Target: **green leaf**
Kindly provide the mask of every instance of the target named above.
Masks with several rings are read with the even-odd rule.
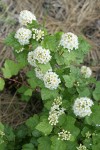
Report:
[[[38,115],[34,115],[34,116],[29,118],[26,122],[27,123],[25,123],[28,128],[32,131],[34,131],[34,129],[38,123],[39,122],[39,118]]]
[[[86,87],[82,88],[80,86],[76,88],[78,89],[77,90],[78,92],[80,97],[89,97],[90,95],[90,90]]]
[[[38,150],[46,150],[44,149],[49,150],[51,150],[51,142],[49,137],[42,137],[38,139],[38,144],[39,142],[38,146]]]
[[[17,75],[20,69],[18,65],[18,63],[17,65],[14,61],[10,60],[6,60],[4,64],[4,68],[2,68],[3,74],[5,78],[10,78],[14,75]]]
[[[0,77],[0,91],[2,91],[3,90],[5,85],[5,81]]]
[[[44,119],[43,121],[39,123],[36,127],[36,129],[42,132],[43,134],[48,135],[51,133],[53,127],[50,125],[48,120]]]
[[[24,95],[28,96],[32,96],[32,89],[27,89],[24,93]]]
[[[0,131],[3,132],[4,132],[4,126],[0,121]]]
[[[21,94],[21,100],[28,102],[30,98],[32,95],[32,89],[31,89],[28,87],[23,85],[23,86],[20,87],[17,91],[17,92]]]
[[[73,87],[73,85],[75,81],[75,80],[74,76],[64,75],[63,77],[65,81],[65,86],[69,88]]]
[[[23,145],[22,150],[35,150],[34,145],[31,143]]]
[[[55,58],[59,66],[60,65],[64,65],[65,61],[64,63],[64,58],[57,53],[55,53]]]
[[[41,89],[41,94],[42,100],[52,99],[56,98],[59,94],[58,95],[58,90],[50,90],[46,88],[42,88],[44,89]]]
[[[100,113],[99,115],[100,109],[100,105],[94,104],[91,111],[92,111],[91,115],[90,116],[86,116],[85,119],[85,121],[87,124],[96,126],[96,124],[100,124]]]
[[[27,25],[28,30],[29,29],[36,28],[40,28],[40,26],[37,21],[33,20],[32,23]]]
[[[50,69],[51,69],[51,67],[50,63],[46,63],[48,64],[43,65],[45,64],[38,64],[38,66],[41,70],[44,74],[45,73]]]
[[[97,144],[92,146],[92,150],[99,150],[100,148],[100,143]]]
[[[51,50],[53,52],[57,51],[57,46],[58,48],[59,43],[62,33],[63,32],[57,32],[59,33],[55,33],[54,35],[49,35],[45,36],[44,40],[42,42],[42,46],[47,49]]]
[[[42,87],[40,88],[44,87],[44,85],[43,80],[42,82],[39,78],[38,80],[34,72],[35,71],[29,71],[27,74],[27,76],[30,78],[27,80],[29,84],[33,90],[37,87]]]
[[[75,64],[76,62],[76,55],[74,51],[74,50],[70,52],[69,53],[67,49],[63,51],[65,52],[62,54],[62,56],[64,60],[63,60],[67,66],[68,66],[74,62]]]
[[[25,49],[23,52],[19,53],[15,53],[16,59],[21,70],[22,69],[28,64],[27,58],[28,52],[28,51]]]
[[[12,127],[7,125],[5,125],[5,133],[7,140],[11,142],[15,141],[15,135]]]
[[[21,49],[22,47],[18,41],[14,36],[15,36],[15,33],[14,32],[10,34],[6,37],[4,42],[6,43],[4,44],[8,44],[7,45],[12,47],[17,50],[17,49]]]
[[[79,135],[80,131],[80,129],[79,128],[75,126],[75,122],[77,120],[71,116],[67,115],[65,121],[62,125],[62,126],[65,130],[70,131],[74,139]]]
[[[93,96],[95,100],[99,101],[100,99],[100,82],[99,80],[96,84],[96,87],[94,91],[93,92]]]
[[[61,140],[60,139],[59,141],[57,136],[53,136],[51,139],[52,143],[51,148],[51,150],[66,150],[67,148],[67,146],[65,142]]]

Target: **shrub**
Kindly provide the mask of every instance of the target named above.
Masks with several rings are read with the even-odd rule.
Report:
[[[16,33],[12,33],[5,39],[5,43],[9,46],[13,47],[13,52],[16,58],[16,61],[11,60],[7,59],[1,69],[2,71],[2,76],[0,79],[0,90],[3,90],[5,83],[5,79],[9,79],[18,73],[25,68],[27,68],[25,73],[26,79],[25,83],[21,85],[17,92],[21,94],[21,99],[27,102],[29,101],[34,91],[38,89],[40,91],[43,104],[43,108],[41,113],[35,114],[31,117],[22,125],[14,129],[6,125],[0,124],[0,149],[3,150],[63,150],[96,150],[100,148],[100,114],[99,116],[100,108],[99,104],[100,100],[100,94],[99,90],[100,86],[100,82],[97,82],[95,78],[92,77],[92,72],[90,68],[85,66],[80,67],[85,55],[89,52],[90,46],[86,40],[81,36],[77,36],[70,32],[66,33],[60,32],[54,33],[52,36],[48,33],[44,26],[40,25],[33,14],[28,11],[22,11],[19,16],[20,24],[24,26],[19,29]]]

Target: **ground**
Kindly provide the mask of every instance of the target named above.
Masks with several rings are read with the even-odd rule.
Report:
[[[4,39],[7,35],[9,33],[18,29],[16,28],[19,28],[18,20],[18,16],[21,10],[27,9],[35,13],[39,22],[41,23],[44,22],[46,27],[51,34],[57,31],[62,31],[66,32],[70,31],[73,32],[78,35],[82,34],[88,41],[92,46],[91,52],[87,55],[83,63],[89,66],[90,66],[93,72],[93,76],[94,74],[99,81],[100,77],[100,41],[100,6],[100,0],[0,0],[0,68],[1,68],[6,58],[14,59],[14,57],[12,53],[12,49],[7,47],[3,44]],[[15,127],[22,123],[31,115],[35,112],[35,110],[30,113],[28,112],[32,110],[32,109],[30,104],[27,104],[23,102],[22,103],[17,95],[16,97],[16,92],[12,92],[10,87],[11,83],[9,84],[8,84],[8,80],[7,83],[9,86],[7,86],[5,91],[0,94],[0,120],[9,124],[10,124]],[[39,104],[34,102],[36,106],[41,104],[40,102]],[[40,106],[37,108],[40,109]]]

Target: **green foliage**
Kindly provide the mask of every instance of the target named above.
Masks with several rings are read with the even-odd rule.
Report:
[[[26,125],[32,132],[38,123],[39,121],[39,119],[38,115],[34,115],[34,116],[29,118],[26,122]]]
[[[53,99],[57,97],[58,95],[58,90],[54,90],[50,91],[49,89],[45,88],[44,87],[41,91],[41,94],[42,100]]]
[[[80,143],[86,146],[87,150],[99,150],[100,144],[100,114],[99,116],[100,108],[100,82],[96,81],[96,79],[92,77],[86,79],[81,72],[80,66],[83,62],[84,56],[89,52],[90,46],[86,40],[81,36],[78,37],[79,46],[76,50],[74,49],[69,52],[67,49],[59,45],[63,32],[58,32],[51,35],[46,31],[45,27],[41,25],[35,20],[29,24],[25,27],[31,30],[33,34],[32,28],[41,29],[44,33],[43,37],[38,41],[37,39],[33,39],[33,35],[29,41],[29,44],[22,46],[15,37],[15,33],[10,33],[5,40],[5,44],[12,47],[14,55],[16,60],[15,61],[7,59],[4,63],[4,67],[1,68],[3,76],[0,79],[0,91],[4,90],[5,83],[5,79],[10,80],[10,78],[16,75],[20,72],[22,79],[20,82],[20,86],[17,90],[17,93],[21,96],[21,100],[27,102],[33,99],[34,93],[38,93],[40,94],[35,96],[43,100],[43,107],[41,113],[37,114],[34,114],[27,119],[24,124],[20,125],[15,129],[7,125],[0,124],[0,150],[76,150]],[[46,75],[44,74],[50,69],[58,75],[61,81],[61,82],[57,89],[53,90],[46,88],[43,81],[36,77],[35,69],[33,66],[29,66],[28,59],[28,53],[35,50],[39,45],[46,49],[50,50],[51,59],[48,63],[44,64],[36,62],[37,67],[41,70],[42,74]],[[91,115],[83,118],[74,115],[73,110],[73,106],[75,99],[82,97],[88,97],[93,100],[94,105],[91,108]],[[70,139],[64,139],[65,133],[60,139],[58,133],[61,133],[61,131],[66,131],[70,133]],[[59,96],[62,97],[61,106],[57,100]],[[51,122],[55,121],[59,121],[55,125],[51,125]],[[52,76],[52,82],[55,83],[56,81]],[[50,123],[50,116],[52,120]],[[19,51],[23,48],[22,52]],[[37,36],[41,36],[41,32],[40,34]],[[50,80],[46,81],[50,83]],[[41,54],[39,56],[41,59]],[[32,57],[30,60],[34,58]],[[24,79],[23,77],[24,72]]]
[[[5,85],[5,81],[0,77],[0,91],[2,91],[3,90]]]
[[[49,124],[48,120],[44,119],[43,121],[39,123],[36,127],[36,129],[40,131],[45,135],[49,135],[51,132],[53,127]]]
[[[38,150],[46,150],[44,149],[49,150],[51,150],[51,142],[49,137],[45,136],[46,137],[40,137],[38,140],[38,144],[39,142],[38,146]]]
[[[13,33],[11,33],[7,36],[5,40],[5,44],[12,47],[16,50],[18,50],[22,47],[19,43],[15,37],[14,39],[15,33],[14,31]]]
[[[22,150],[34,150],[34,145],[30,143],[28,144],[23,145]]]
[[[94,91],[93,92],[93,96],[95,100],[99,101],[100,99],[100,81],[96,83],[96,87]]]
[[[14,75],[17,75],[20,69],[20,65],[19,67],[18,64],[11,60],[6,60],[4,64],[4,68],[2,68],[3,74],[5,78],[10,78]]]
[[[86,118],[86,123],[90,125],[96,126],[97,124],[100,125],[100,121],[99,117],[100,119],[100,114],[97,112],[100,112],[100,106],[96,104],[95,104],[92,109],[92,113],[90,117],[86,117],[85,120]]]
[[[59,150],[57,149],[62,150],[66,150],[67,148],[67,146],[65,142],[60,140],[59,141],[57,136],[53,136],[51,139],[52,143],[51,148],[51,150]]]

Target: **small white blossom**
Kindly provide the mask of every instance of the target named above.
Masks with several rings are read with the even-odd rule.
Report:
[[[77,116],[81,117],[90,116],[90,115],[92,112],[90,108],[93,104],[93,101],[90,99],[86,97],[81,97],[83,98],[77,98],[74,103],[73,108],[74,114]]]
[[[40,68],[35,68],[35,71],[36,77],[42,80],[44,76],[44,75]]]
[[[90,138],[91,134],[89,131],[86,133],[86,138]]]
[[[48,117],[49,123],[49,124],[54,125],[56,125],[58,122],[58,116],[56,112],[50,112],[49,115],[49,119]]]
[[[19,53],[23,51],[25,49],[23,48],[22,48],[18,50],[14,50],[18,53]]]
[[[58,133],[59,138],[57,139],[66,140],[70,140],[71,136],[71,133],[70,132],[63,129],[62,131]]]
[[[28,57],[27,60],[28,58],[28,63],[32,66],[37,67],[36,62],[34,56],[34,51],[32,51],[28,53]]]
[[[63,46],[63,47],[68,49],[69,52],[74,49],[78,49],[78,45],[79,45],[78,41],[78,37],[74,34],[70,32],[66,33],[64,33],[61,38],[60,43],[59,45]]]
[[[32,31],[34,32],[33,35],[33,39],[36,39],[36,41],[43,40],[44,38],[44,31],[33,28]]]
[[[21,25],[25,25],[25,27],[28,23],[32,23],[32,20],[36,20],[36,19],[35,15],[31,13],[31,12],[27,10],[24,10],[20,12],[19,18],[19,22]]]
[[[82,66],[81,69],[81,73],[85,76],[83,77],[88,78],[92,75],[92,71],[89,67],[85,66]]]
[[[62,103],[62,98],[60,97],[56,97],[58,98],[54,99],[54,101],[52,105],[51,110],[50,110],[48,119],[50,124],[52,125],[56,125],[58,122],[59,116],[63,114],[64,114],[65,109],[60,107]]]
[[[32,34],[31,30],[27,29],[22,27],[23,28],[18,29],[15,35],[15,37],[19,42],[21,45],[25,45],[29,44],[29,41],[32,35]]]
[[[80,144],[80,146],[75,148],[77,148],[77,150],[88,150],[85,145]]]
[[[97,127],[100,127],[100,124],[96,124]]]
[[[55,72],[47,72],[44,76],[43,80],[46,88],[48,88],[52,90],[55,89],[57,89],[59,85],[61,82],[61,81],[58,76]]]
[[[58,105],[58,106],[62,105],[62,97],[58,96],[60,97],[55,98],[53,104],[54,105]]]
[[[40,46],[38,46],[34,51],[34,57],[38,62],[39,63],[44,64],[48,63],[51,59],[50,51],[47,49],[45,49]]]

